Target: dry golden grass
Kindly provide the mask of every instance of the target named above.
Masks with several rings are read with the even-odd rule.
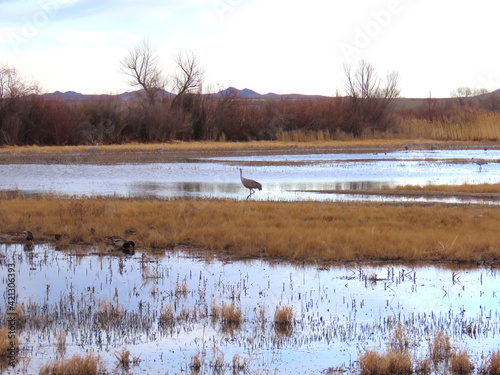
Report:
[[[479,370],[479,374],[490,375],[500,375],[500,350],[498,350],[494,352],[489,354],[483,361],[481,365]]]
[[[161,309],[160,316],[158,322],[159,326],[164,328],[173,326],[175,322],[172,306],[166,306]]]
[[[76,354],[69,358],[64,358],[52,362],[41,367],[39,374],[42,375],[95,375],[106,374],[106,369],[103,361],[101,357],[92,353],[88,353],[87,355],[83,356]]]
[[[498,141],[500,138],[500,114],[488,112],[481,112],[471,121],[446,121],[448,122],[438,121],[430,122],[426,120],[411,118],[398,121],[397,130],[404,137],[411,139],[427,139],[449,141]]]
[[[398,186],[394,188],[390,188],[385,186],[381,189],[386,190],[392,190],[392,189],[404,191],[406,190],[426,192],[433,192],[437,191],[442,192],[449,192],[456,193],[454,192],[471,193],[500,193],[500,183],[489,184],[489,183],[474,185],[476,184],[449,185],[433,185],[431,184],[423,186],[415,185],[408,185]]]
[[[450,366],[449,364],[451,374],[463,375],[467,375],[472,373],[474,369],[474,366],[471,361],[469,355],[466,350],[462,350],[457,353],[452,353],[450,357]]]
[[[294,319],[294,315],[293,310],[291,306],[277,306],[275,310],[274,319],[274,327],[275,331],[278,336],[290,336],[293,332]]]
[[[274,319],[274,323],[278,325],[291,325],[293,324],[294,316],[292,307],[288,306],[277,306],[275,310]]]
[[[242,320],[242,310],[233,304],[225,304],[221,307],[220,311],[220,315],[221,321],[224,324],[229,324],[233,325],[238,326],[241,324]]]
[[[449,337],[444,331],[440,331],[435,334],[432,343],[429,343],[429,356],[435,364],[448,360],[451,354],[451,346]]]
[[[383,354],[378,353],[375,351],[365,350],[365,352],[358,357],[358,361],[362,375],[368,375],[405,374],[413,374],[413,365],[409,353],[406,351],[389,351]]]
[[[61,330],[59,334],[57,334],[55,339],[56,347],[58,354],[64,357],[66,350],[66,334],[64,330]]]
[[[287,203],[246,201],[240,202],[219,200],[201,201],[174,200],[170,201],[114,199],[106,198],[70,199],[47,196],[37,199],[9,198],[0,199],[0,232],[20,235],[27,228],[35,234],[35,242],[54,241],[54,233],[63,234],[72,243],[102,244],[109,235],[124,235],[125,230],[132,228],[138,230],[133,238],[137,249],[166,248],[176,244],[184,244],[220,253],[244,257],[278,257],[311,261],[346,261],[379,260],[485,262],[494,263],[500,261],[500,239],[498,235],[499,207],[478,205],[411,204],[395,205],[372,203],[343,203],[301,202]]]
[[[12,341],[14,343],[14,347],[15,353],[17,353],[19,349],[18,341],[17,336],[13,339],[9,338],[9,329],[5,327],[4,328],[0,328],[0,361],[4,359],[8,358],[11,353],[12,346],[11,345]]]

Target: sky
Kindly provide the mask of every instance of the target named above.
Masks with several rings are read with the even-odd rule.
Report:
[[[500,11],[500,1],[493,0],[252,0],[0,0],[0,66],[13,66],[24,78],[38,81],[44,92],[74,91],[86,94],[113,94],[134,90],[126,84],[128,79],[119,69],[119,61],[128,54],[130,49],[145,39],[157,50],[161,68],[167,76],[176,72],[174,56],[183,51],[195,54],[205,72],[204,92],[215,92],[231,86],[239,89],[248,88],[262,94],[270,92],[281,94],[297,93],[333,96],[338,92],[342,95],[345,85],[344,66],[356,67],[361,59],[369,62],[382,80],[390,71],[398,71],[402,97],[448,97],[453,90],[464,86],[492,91],[500,88],[500,58],[498,18]]]

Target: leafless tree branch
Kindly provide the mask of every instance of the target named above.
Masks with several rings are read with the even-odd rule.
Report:
[[[120,60],[120,71],[130,77],[128,84],[134,87],[140,87],[145,91],[149,104],[153,105],[155,103],[158,92],[164,89],[166,85],[166,81],[159,66],[157,52],[150,44],[147,40],[143,40],[136,46],[129,50],[129,55]]]

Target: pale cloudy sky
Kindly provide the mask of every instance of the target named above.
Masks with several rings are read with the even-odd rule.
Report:
[[[342,89],[344,80],[343,65],[365,59],[383,76],[390,70],[398,70],[404,97],[448,96],[451,91],[461,86],[493,90],[500,89],[500,66],[499,29],[500,2],[496,0],[281,0],[0,0],[0,65],[15,66],[23,76],[38,80],[46,92],[70,90],[88,94],[117,93],[130,90],[125,77],[118,69],[120,59],[128,53],[129,48],[145,38],[157,48],[164,72],[168,73],[176,69],[172,57],[181,50],[193,51],[206,71],[205,88],[213,91],[231,85],[241,89],[247,87],[263,94],[268,92],[334,95],[337,89]]]

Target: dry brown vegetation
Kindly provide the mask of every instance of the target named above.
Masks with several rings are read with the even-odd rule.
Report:
[[[21,232],[29,228],[35,235],[35,242],[55,241],[55,233],[60,235],[71,243],[95,244],[100,252],[105,251],[103,244],[108,235],[122,235],[131,228],[138,231],[129,238],[134,240],[136,247],[145,250],[156,248],[164,249],[179,244],[241,257],[278,257],[314,261],[401,260],[410,261],[445,261],[497,263],[500,259],[500,239],[498,235],[499,210],[495,207],[484,205],[407,204],[297,202],[291,203],[257,202],[240,202],[220,200],[202,201],[173,200],[169,201],[98,198],[77,199],[48,196],[32,199],[20,196],[10,198],[3,195],[0,201],[0,232],[2,241],[13,242],[22,240]]]
[[[494,352],[489,354],[486,358],[484,358],[482,363],[479,369],[479,373],[481,374],[488,375],[500,375],[500,350],[498,350]]]
[[[362,375],[369,375],[402,374],[413,374],[413,365],[409,353],[405,351],[405,352],[388,351],[387,353],[381,354],[375,351],[366,350],[358,359]]]
[[[464,349],[456,353],[452,353],[450,357],[450,371],[452,374],[463,375],[467,375],[472,373],[474,369],[474,366],[471,361],[469,355]]]
[[[17,353],[18,349],[19,349],[17,337],[14,339],[10,339],[9,336],[9,329],[5,327],[4,328],[0,328],[0,362],[1,364],[4,360],[8,358],[10,353],[11,343],[13,341],[15,345],[14,345],[16,353]]]
[[[474,366],[470,359],[470,355],[466,350],[452,351],[448,335],[442,331],[437,332],[432,340],[429,344],[429,351],[426,358],[413,360],[410,354],[408,342],[409,332],[404,329],[399,323],[391,332],[386,353],[380,353],[374,350],[365,349],[364,352],[359,354],[358,361],[362,375],[393,374],[413,374],[413,373],[425,375],[431,373],[433,368],[436,373],[447,373],[465,375],[473,372]],[[484,360],[479,370],[479,374],[497,374],[499,357],[498,353],[493,353]]]
[[[433,341],[429,345],[429,351],[430,357],[434,363],[436,365],[441,362],[448,360],[451,354],[451,349],[450,338],[444,331],[440,331],[435,334]]]
[[[500,193],[500,183],[489,184],[489,183],[475,185],[473,184],[451,185],[435,185],[431,184],[423,186],[415,185],[405,185],[394,188],[396,190],[400,190],[404,191],[408,190],[413,191],[431,192],[440,191],[447,192],[480,193]],[[386,187],[382,188],[386,190],[390,190],[393,188]]]
[[[399,133],[410,139],[429,139],[447,141],[467,141],[490,140],[496,140],[500,139],[500,114],[489,112],[471,112],[464,115],[452,117],[451,119],[443,118],[430,121],[427,119],[411,118],[401,119],[398,123],[397,128]]]
[[[101,357],[92,353],[89,353],[84,356],[76,354],[69,358],[62,358],[41,367],[39,375],[58,375],[62,374],[73,375],[95,375],[106,374],[106,369],[103,361]]]

